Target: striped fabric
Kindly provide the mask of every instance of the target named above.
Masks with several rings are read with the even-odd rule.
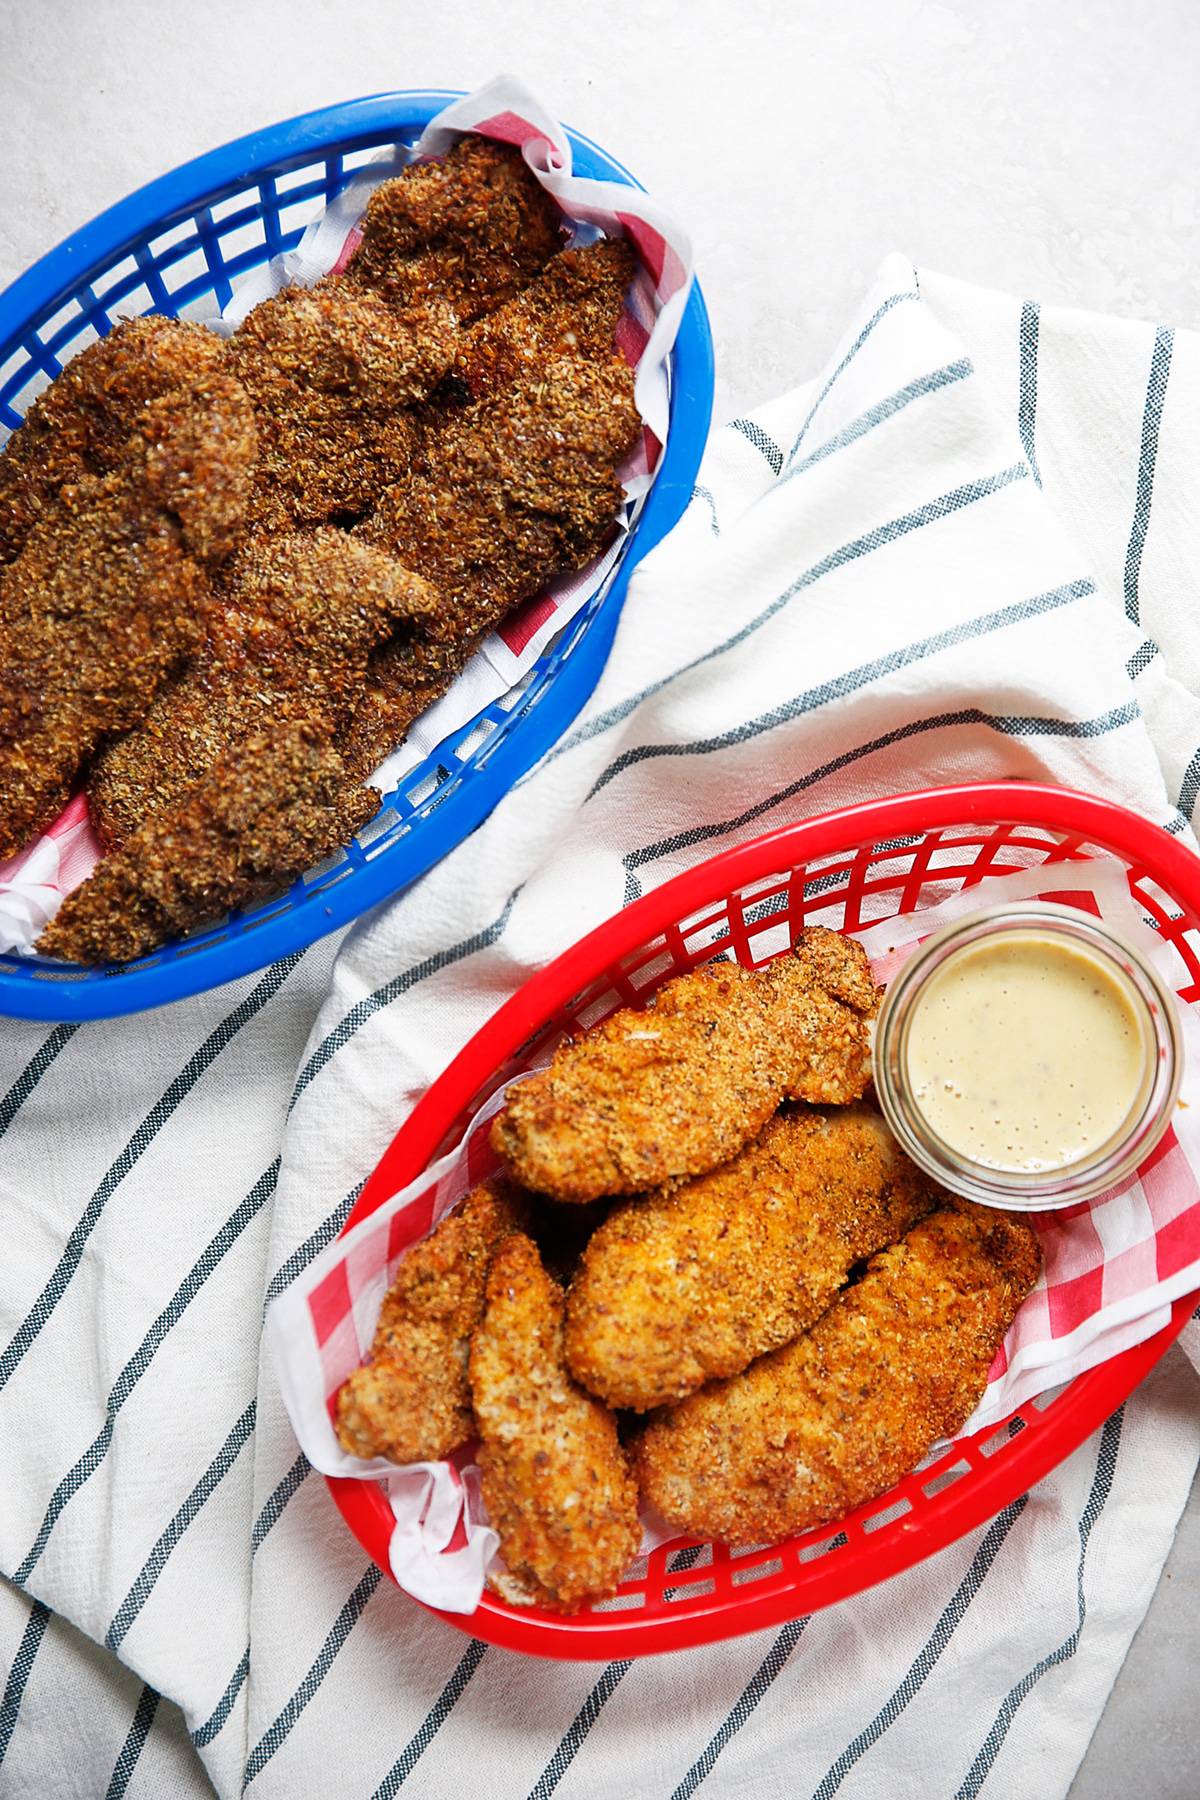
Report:
[[[892,259],[822,376],[717,435],[686,519],[635,581],[609,669],[583,717],[479,832],[414,891],[349,934],[239,985],[156,1016],[78,1028],[5,1023],[0,1041],[0,1191],[9,1203],[0,1304],[0,1568],[0,1791],[17,1795],[397,1796],[856,1796],[1064,1794],[1159,1573],[1200,1452],[1196,1376],[1176,1352],[1088,1445],[985,1529],[882,1588],[781,1630],[672,1658],[597,1666],[532,1664],[480,1646],[421,1612],[365,1561],[298,1453],[260,1346],[262,1310],[329,1242],[413,1098],[524,975],[636,894],[742,835],[886,790],[992,775],[1044,776],[1114,794],[1186,838],[1200,785],[1200,633],[1188,618],[1197,529],[1186,481],[1200,463],[1197,341],[985,295]]]

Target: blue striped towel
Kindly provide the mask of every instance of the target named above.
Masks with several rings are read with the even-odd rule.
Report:
[[[1175,1352],[1093,1440],[985,1529],[883,1587],[779,1631],[633,1666],[535,1665],[468,1641],[423,1613],[368,1566],[298,1453],[260,1347],[262,1309],[335,1234],[380,1151],[433,1075],[527,973],[637,894],[743,835],[886,791],[995,775],[1045,777],[1121,798],[1188,841],[1200,780],[1200,631],[1190,600],[1200,529],[1187,486],[1200,466],[1200,339],[983,294],[892,258],[822,376],[716,435],[685,521],[636,578],[606,676],[577,725],[477,834],[414,890],[352,931],[239,986],[150,1017],[50,1032],[6,1021],[0,1046],[0,1189],[10,1204],[0,1302],[0,1557],[0,1791],[16,1794],[334,1796],[717,1796],[1063,1795],[1160,1572],[1200,1451],[1194,1372]]]

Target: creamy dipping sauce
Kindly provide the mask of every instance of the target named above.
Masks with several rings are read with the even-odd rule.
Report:
[[[948,957],[917,996],[906,1038],[907,1079],[914,1101],[934,1132],[958,1155],[991,1169],[1028,1172],[1060,1170],[1093,1156],[1114,1140],[1144,1106],[1152,1084],[1155,1058],[1141,1000],[1119,969],[1049,933],[1030,930],[967,946]]]

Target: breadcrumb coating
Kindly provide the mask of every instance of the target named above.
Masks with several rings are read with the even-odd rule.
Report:
[[[415,714],[410,690],[425,689],[425,705],[449,685],[481,635],[521,601],[537,593],[551,576],[585,566],[602,548],[623,498],[617,469],[635,443],[641,423],[633,402],[633,373],[619,358],[600,363],[562,360],[448,419],[441,431],[427,435],[423,466],[388,490],[377,509],[357,530],[364,539],[384,547],[438,589],[437,614],[422,623],[420,644],[404,639],[380,648],[370,666],[370,697],[347,737],[354,766],[369,770],[401,742]]]
[[[228,343],[229,364],[252,398],[261,429],[262,451],[253,522],[261,528],[282,529],[331,521],[350,524],[367,512],[386,487],[406,474],[418,453],[419,428],[411,408],[424,399],[451,366],[459,338],[448,303],[432,298],[401,316],[375,294],[342,285],[286,289],[254,309]]]
[[[461,333],[453,370],[475,402],[497,394],[525,378],[537,378],[546,365],[564,359],[606,363],[614,354],[617,328],[637,261],[629,245],[622,240],[602,239],[587,247],[558,252],[526,287],[502,307]]]
[[[216,554],[245,495],[256,451],[253,421],[240,386],[223,376],[208,377],[193,394],[170,393],[142,408],[123,461],[106,477],[89,476],[65,488],[42,509],[18,557],[0,572],[0,857],[12,854],[61,810],[80,767],[105,736],[137,726],[159,692],[201,642],[212,590],[200,557]]]
[[[847,1279],[854,1264],[897,1238],[941,1201],[932,1183],[905,1157],[879,1115],[862,1105],[839,1111],[778,1114],[733,1161],[676,1189],[620,1205],[591,1237],[568,1295],[566,1357],[573,1376],[612,1406],[644,1411],[681,1399],[712,1379],[734,1375],[763,1354],[788,1342],[819,1318]]]
[[[276,712],[269,728],[244,738],[223,754],[174,810],[155,813],[117,850],[103,858],[87,881],[70,893],[37,942],[39,954],[87,964],[129,961],[172,937],[217,920],[234,907],[250,905],[344,846],[379,808],[380,795],[349,777],[332,743],[332,721],[309,713],[294,718]]]
[[[496,309],[524,286],[561,244],[563,214],[531,173],[519,150],[468,134],[438,161],[416,163],[374,190],[362,219],[360,241],[340,279],[345,285],[372,290],[397,310],[418,306],[431,297],[448,302],[462,324]]]
[[[838,1298],[810,1331],[728,1380],[720,1381],[651,1418],[632,1451],[644,1496],[673,1528],[741,1546],[768,1543],[836,1518],[888,1490],[939,1441],[958,1432],[982,1396],[995,1353],[1041,1268],[1041,1253],[1032,1226],[1015,1216],[957,1201],[916,1224],[903,1239],[874,1258],[862,1279]]]
[[[498,1533],[506,1573],[490,1577],[494,1586],[515,1604],[536,1604],[568,1614],[587,1602],[611,1595],[641,1545],[637,1490],[618,1439],[615,1417],[571,1380],[564,1366],[562,1340],[563,1292],[543,1269],[536,1247],[526,1235],[515,1232],[500,1244],[488,1269],[486,1311],[470,1345],[470,1379],[481,1444],[479,1454],[482,1492],[490,1521]]]
[[[15,558],[31,529],[64,486],[111,473],[123,460],[130,435],[147,405],[178,388],[187,390],[222,371],[222,340],[204,326],[151,316],[118,322],[108,335],[83,349],[35,401],[0,455],[0,564]]]
[[[363,1458],[384,1457],[398,1464],[438,1460],[470,1439],[475,1431],[468,1372],[469,1341],[483,1314],[487,1268],[497,1244],[525,1219],[524,1199],[501,1179],[475,1188],[422,1240],[407,1250],[381,1308],[370,1356],[339,1390],[334,1427],[346,1453]]]
[[[437,601],[429,587],[382,552],[328,527],[312,532],[251,539],[232,561],[223,584],[223,602],[211,610],[206,644],[181,679],[160,695],[141,726],[115,742],[98,758],[87,784],[92,822],[106,848],[120,846],[150,817],[175,805],[240,738],[267,725],[280,707],[317,710],[339,729],[350,719],[364,690],[368,654],[397,620],[430,611]]]
[[[878,1001],[865,956],[855,941],[819,927],[804,931],[794,952],[752,972],[720,960],[664,984],[643,1012],[624,1008],[577,1040],[562,1044],[548,1067],[518,1084],[492,1127],[491,1144],[520,1182],[563,1201],[581,1201],[614,1194],[635,1194],[714,1169],[755,1136],[785,1098],[837,1105],[862,1097],[870,1077],[869,1019]]]

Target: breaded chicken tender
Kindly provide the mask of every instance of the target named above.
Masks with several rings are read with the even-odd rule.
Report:
[[[390,306],[402,310],[423,304],[429,297],[447,301],[462,324],[494,310],[525,286],[561,244],[562,213],[523,161],[520,151],[481,137],[467,135],[437,161],[416,163],[374,190],[363,216],[360,241],[342,275],[330,279],[378,293]]]
[[[179,388],[189,391],[223,369],[223,341],[207,327],[154,316],[118,322],[107,336],[83,349],[32,405],[0,456],[0,564],[15,557],[34,524],[66,485],[111,473],[124,459],[128,441],[146,405]]]
[[[343,747],[354,766],[367,772],[402,741],[413,716],[410,694],[414,686],[434,698],[458,673],[479,636],[556,574],[585,566],[602,547],[621,503],[623,490],[616,471],[635,443],[641,423],[633,402],[633,372],[618,358],[599,363],[562,359],[454,416],[426,439],[422,465],[388,491],[356,535],[385,549],[436,587],[440,603],[432,618],[422,621],[420,644],[406,638],[381,649],[371,663],[371,697]]]
[[[841,1296],[806,1334],[729,1378],[652,1417],[633,1450],[643,1495],[673,1528],[739,1546],[768,1543],[838,1517],[889,1489],[939,1441],[959,1431],[982,1396],[995,1353],[1041,1268],[1036,1232],[1020,1217],[957,1201],[915,1225],[905,1238],[873,1259],[864,1277]]]
[[[570,1379],[562,1357],[562,1290],[546,1273],[531,1239],[513,1233],[497,1248],[488,1274],[486,1311],[470,1347],[470,1381],[481,1442],[479,1457],[482,1492],[490,1521],[498,1533],[507,1574],[491,1577],[493,1585],[514,1604],[537,1604],[564,1614],[613,1593],[640,1546],[637,1490],[618,1439],[615,1417]]]
[[[196,927],[213,922],[233,908],[254,903],[344,846],[379,809],[380,795],[349,777],[332,743],[333,721],[306,711],[295,717],[276,712],[268,729],[248,735],[226,751],[173,811],[156,812],[117,850],[103,858],[89,878],[69,894],[37,942],[39,954],[87,964],[127,961]]]
[[[526,376],[537,377],[547,364],[565,359],[608,362],[616,348],[616,330],[637,264],[632,249],[622,240],[603,239],[583,248],[561,251],[551,259],[531,283],[505,305],[461,332],[453,369],[475,402],[496,394]]]
[[[411,407],[426,397],[453,363],[459,335],[448,302],[430,299],[401,316],[376,295],[340,284],[312,289],[290,287],[253,309],[228,344],[229,365],[252,397],[260,427],[262,452],[253,513],[255,525],[274,530],[330,521],[348,525],[366,513],[389,485],[404,476],[417,455],[419,432]]]
[[[470,1339],[483,1313],[487,1268],[498,1242],[523,1222],[525,1207],[517,1191],[502,1179],[478,1186],[447,1215],[428,1237],[408,1249],[382,1305],[370,1356],[338,1391],[335,1430],[346,1453],[363,1458],[380,1456],[399,1464],[440,1459],[475,1435],[467,1364]]]
[[[141,408],[123,460],[107,476],[89,476],[65,488],[43,507],[17,558],[0,572],[0,857],[17,850],[61,810],[80,767],[106,735],[133,728],[202,639],[212,594],[205,562],[220,558],[247,495],[257,447],[250,405],[237,382],[217,374],[187,393],[171,392]]]
[[[577,1379],[612,1406],[644,1411],[681,1399],[713,1378],[733,1376],[765,1353],[790,1341],[823,1314],[857,1262],[895,1240],[940,1202],[939,1191],[901,1151],[881,1117],[862,1105],[836,1112],[799,1112],[777,1115],[733,1161],[676,1189],[620,1205],[591,1237],[569,1292],[565,1340],[568,1366]]]
[[[643,1192],[683,1177],[703,1174],[737,1153],[786,1099],[841,1105],[861,1097],[869,1083],[869,1021],[878,1000],[864,953],[854,941],[820,927],[804,931],[794,952],[752,972],[728,961],[714,962],[664,984],[644,1011],[622,1009],[579,1039],[562,1044],[549,1067],[517,1085],[492,1128],[491,1143],[523,1185],[568,1202]]]
[[[222,586],[223,602],[211,609],[206,643],[181,679],[160,695],[141,726],[108,747],[98,758],[87,783],[92,822],[106,848],[119,846],[150,817],[176,805],[240,738],[269,725],[278,708],[317,710],[339,729],[351,718],[364,690],[368,654],[397,620],[431,612],[437,601],[431,589],[386,554],[328,527],[311,533],[254,538],[234,557]]]

